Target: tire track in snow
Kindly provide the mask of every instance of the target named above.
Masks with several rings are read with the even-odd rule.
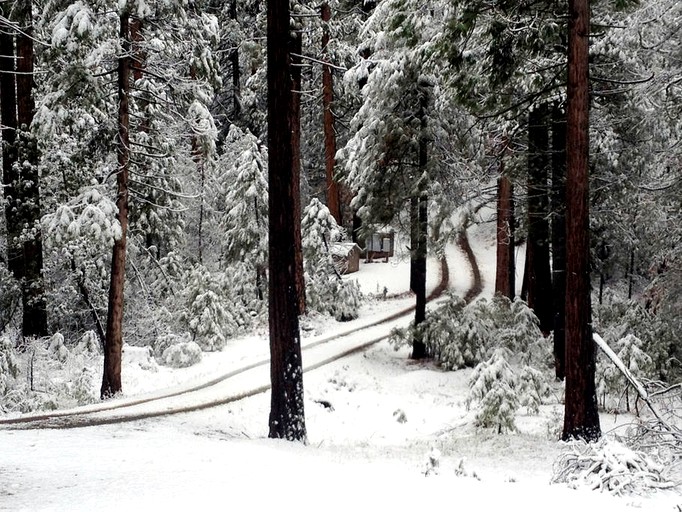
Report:
[[[127,399],[90,405],[74,409],[27,415],[15,418],[0,419],[0,429],[61,429],[94,426],[141,420],[155,417],[192,412],[228,404],[266,391],[270,388],[269,375],[269,358],[264,358],[231,371],[199,384],[147,397]],[[385,325],[407,317],[415,308],[414,304],[371,323],[321,338],[302,347],[304,372],[309,372],[355,353],[360,352],[390,336],[390,329],[386,332]],[[458,238],[458,244],[467,257],[475,280],[465,296],[469,302],[481,291],[480,273],[464,229]],[[426,299],[431,302],[441,296],[449,285],[449,270],[446,258],[441,258],[441,281]],[[322,349],[335,340],[338,345],[331,354],[325,355]],[[357,340],[359,333],[371,333],[373,328],[381,332],[361,341]],[[315,355],[316,347],[321,354]]]

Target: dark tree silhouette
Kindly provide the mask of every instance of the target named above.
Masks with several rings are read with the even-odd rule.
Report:
[[[3,157],[3,183],[5,187],[6,206],[5,210],[8,236],[8,267],[15,277],[21,284],[23,313],[22,320],[22,336],[43,336],[47,334],[47,315],[42,276],[43,260],[40,224],[40,205],[37,143],[31,132],[31,126],[35,110],[34,91],[34,51],[32,31],[32,0],[19,0],[13,4],[10,12],[2,12],[3,16],[10,15],[11,20],[16,22],[18,29],[3,28],[0,42],[2,59],[0,85],[2,92]]]
[[[295,195],[298,189],[293,166],[292,131],[292,83],[290,57],[288,50],[290,39],[290,16],[288,0],[267,0],[267,65],[268,111],[269,187],[269,312],[271,371],[271,407],[269,419],[269,437],[306,441],[306,433],[303,394],[303,382],[298,308],[299,300],[296,283],[295,214]]]
[[[421,175],[418,179],[416,195],[411,198],[411,240],[412,248],[411,271],[411,288],[416,296],[415,317],[413,325],[417,326],[426,319],[426,268],[427,256],[428,204],[426,175],[428,162],[427,113],[431,86],[425,79],[418,84],[419,96],[419,103],[418,118],[420,122],[420,131],[418,149],[418,157],[419,171]],[[414,339],[411,359],[420,359],[426,357],[426,345],[422,339]]]
[[[548,111],[546,105],[540,105],[530,112],[528,119],[528,212],[527,277],[527,301],[540,320],[540,328],[546,336],[552,330],[554,317],[553,309],[550,262],[549,204],[548,183],[549,153],[549,126]]]
[[[601,437],[595,386],[595,346],[592,337],[590,289],[589,248],[589,44],[589,0],[569,0],[569,31],[567,111],[567,267],[566,324],[565,328],[566,344],[566,376],[564,424],[562,439],[580,438],[591,442]]]

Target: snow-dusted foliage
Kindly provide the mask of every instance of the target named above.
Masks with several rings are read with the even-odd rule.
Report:
[[[87,332],[78,340],[68,340],[59,332],[48,338],[26,340],[24,349],[20,353],[15,350],[10,335],[0,335],[0,411],[7,412],[13,411],[22,412],[70,407],[92,403],[98,399],[97,386],[98,373],[94,369],[100,362],[99,347],[95,333]]]
[[[644,381],[659,380],[672,383],[679,382],[681,371],[678,359],[678,352],[674,324],[667,318],[646,307],[640,300],[620,300],[610,294],[604,304],[595,307],[595,329],[622,360],[628,370],[637,378]],[[626,380],[607,358],[599,354],[597,369],[597,383],[600,405],[606,409],[631,410],[633,405],[639,410],[633,391]]]
[[[304,258],[304,269],[306,277],[306,294],[307,304],[310,309],[334,316],[338,321],[346,321],[357,318],[361,299],[361,292],[356,281],[342,278],[333,260],[330,248],[331,243],[341,240],[344,232],[337,224],[329,209],[314,197],[305,208],[301,224],[302,238],[302,246]]]
[[[252,134],[232,124],[224,144],[224,151],[220,158],[218,165],[226,170],[220,180],[222,199],[218,199],[218,208],[223,211],[221,225],[224,229],[222,241],[224,257],[227,263],[249,261],[257,268],[262,268],[267,264],[268,242],[268,156],[266,146]]]
[[[417,334],[412,326],[405,330],[396,330],[392,333],[391,342],[398,346],[411,342],[415,335],[419,335],[426,345],[428,353],[436,359],[446,369],[454,370],[466,367],[474,367],[489,357],[497,347],[506,348],[516,354],[521,354],[525,363],[532,364],[532,354],[542,354],[537,364],[544,366],[545,358],[537,345],[540,340],[544,340],[538,326],[538,319],[522,300],[511,301],[502,297],[496,297],[492,300],[480,299],[468,305],[458,296],[450,296],[448,300],[434,310],[428,312],[426,320],[420,325]]]
[[[19,371],[17,359],[13,343],[9,336],[3,334],[0,338],[0,396],[6,396],[9,391],[13,386],[14,380],[18,375]]]
[[[47,215],[44,226],[46,288],[52,319],[68,338],[92,326],[96,316],[102,324],[105,320],[111,242],[121,234],[115,220],[114,188],[117,169],[117,101],[115,72],[125,39],[131,48],[130,136],[128,258],[136,279],[128,279],[126,302],[147,321],[129,324],[138,317],[126,314],[124,329],[133,341],[155,334],[155,311],[178,306],[170,294],[158,294],[153,282],[162,266],[161,260],[172,252],[183,255],[183,274],[196,251],[187,245],[195,240],[192,219],[196,198],[203,202],[202,176],[214,168],[217,132],[210,110],[214,88],[221,84],[214,52],[218,39],[218,22],[214,15],[203,12],[203,3],[163,2],[88,0],[67,3],[49,0],[44,6],[35,27],[38,40],[49,41],[50,45],[36,45],[37,65],[50,73],[37,73],[35,131],[41,155],[41,208]],[[126,11],[133,13],[128,34],[119,34],[119,16]],[[166,287],[179,287],[177,280]]]
[[[0,333],[13,326],[13,322],[18,322],[18,312],[21,306],[21,291],[18,283],[13,277],[10,271],[4,265],[0,265]]]
[[[244,318],[249,314],[243,307],[238,307],[231,299],[232,284],[224,274],[210,271],[204,267],[198,265],[190,274],[183,295],[186,307],[181,316],[181,320],[191,334],[192,338],[203,350],[210,351],[220,350],[224,347],[229,337],[245,324]]]
[[[632,376],[638,379],[649,376],[653,365],[651,357],[643,351],[643,341],[632,334],[629,334],[617,341],[613,347],[618,357],[623,363]],[[632,395],[636,396],[636,392],[630,390],[631,385],[622,373],[608,361],[602,361],[599,367],[599,371],[597,376],[598,394],[602,401],[602,407],[606,407],[607,395],[610,395],[612,399],[620,397],[625,399],[625,410],[630,411],[631,407],[630,399]]]
[[[499,434],[516,430],[515,421],[515,414],[520,405],[518,394],[518,378],[507,361],[510,354],[505,349],[496,349],[490,359],[477,365],[469,380],[469,386],[470,390],[466,400],[467,408],[471,406],[472,402],[477,401],[479,406],[476,416],[476,423],[483,427],[491,427],[496,429]]]
[[[453,177],[478,167],[468,158],[465,166],[463,155],[474,155],[471,136],[475,131],[467,115],[446,98],[449,85],[444,61],[435,58],[436,50],[443,37],[441,22],[449,10],[448,4],[436,0],[425,4],[408,0],[390,0],[379,4],[364,26],[360,36],[362,57],[345,75],[346,88],[361,86],[362,104],[352,121],[352,134],[346,144],[337,154],[345,181],[355,193],[352,204],[366,229],[395,222],[402,212],[406,211],[412,198],[427,195],[451,213],[457,198],[458,183]],[[441,221],[449,215],[444,214],[433,218]]]
[[[552,482],[566,484],[573,488],[586,487],[590,489],[609,492],[617,495],[642,494],[654,490],[671,488],[675,485],[666,474],[666,467],[644,453],[633,450],[618,442],[605,439],[591,445],[581,442],[571,443],[568,450],[559,457],[555,464]]]
[[[518,379],[518,385],[519,401],[521,406],[526,408],[526,413],[535,415],[539,414],[540,407],[543,403],[543,400],[547,398],[550,392],[550,387],[544,374],[531,366],[524,366],[521,370]]]
[[[164,350],[162,357],[163,364],[175,368],[183,368],[191,366],[201,361],[202,355],[202,348],[195,342],[189,341],[187,342],[181,342],[170,346]]]

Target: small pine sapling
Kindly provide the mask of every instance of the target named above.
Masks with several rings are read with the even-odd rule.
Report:
[[[340,321],[346,321],[357,318],[361,299],[361,292],[356,282],[343,280],[333,261],[330,248],[331,244],[342,239],[343,231],[338,225],[327,207],[314,197],[305,208],[301,222],[302,238],[302,247],[304,259],[304,268],[306,276],[306,294],[309,307],[320,312],[330,314]]]
[[[519,407],[519,400],[517,396],[518,380],[516,375],[507,361],[508,352],[504,349],[496,349],[490,359],[477,365],[469,380],[469,386],[470,390],[466,400],[467,409],[474,400],[480,402],[476,418],[477,424],[485,428],[492,427],[496,428],[499,434],[516,430],[515,421],[515,414]]]
[[[626,367],[634,377],[639,379],[648,375],[648,373],[653,366],[653,362],[651,357],[643,351],[644,342],[632,334],[629,334],[617,342],[617,355],[622,360]],[[626,403],[626,411],[630,412],[630,385],[622,374],[618,371],[618,376],[625,388],[624,390]]]
[[[8,335],[2,335],[0,338],[0,396],[6,396],[11,388],[13,387],[13,382],[19,374],[19,368],[14,346],[14,344]],[[0,407],[2,407],[1,402]]]
[[[237,319],[233,313],[233,309],[225,298],[224,293],[228,287],[220,275],[213,274],[203,267],[198,265],[190,274],[186,288],[184,292],[186,307],[181,316],[194,341],[198,343],[203,350],[210,351],[220,350],[225,346],[227,339],[239,326]]]
[[[550,388],[543,373],[529,366],[524,366],[521,372],[518,381],[519,383],[518,388],[519,402],[521,406],[525,407],[528,414],[536,415],[539,414],[539,409],[543,402],[543,398],[547,397],[550,392]]]

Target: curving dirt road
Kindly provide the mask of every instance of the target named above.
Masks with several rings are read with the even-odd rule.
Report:
[[[0,419],[0,429],[74,428],[116,423],[195,411],[234,402],[265,391],[270,388],[269,359],[263,358],[241,366],[200,384],[144,397],[117,400],[66,410],[26,415],[9,419]],[[374,322],[315,340],[302,347],[304,367],[304,372],[310,371],[362,350],[389,337],[391,329],[402,320],[406,326],[414,309],[411,305]],[[481,291],[480,273],[464,229],[460,234],[458,242],[472,269],[474,283],[465,296],[469,302]],[[441,281],[429,295],[427,301],[432,301],[442,295],[449,285],[449,269],[444,257],[441,261]]]

